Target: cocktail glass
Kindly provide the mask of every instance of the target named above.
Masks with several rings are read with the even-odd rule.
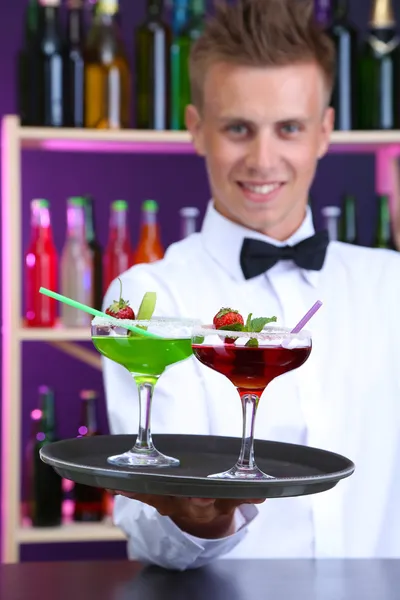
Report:
[[[243,412],[243,425],[241,449],[237,463],[227,471],[208,476],[212,478],[246,480],[262,480],[274,478],[259,469],[256,464],[254,453],[254,431],[257,407],[261,396],[267,386],[273,379],[299,367],[308,359],[312,346],[311,334],[304,330],[293,334],[286,328],[267,326],[259,333],[219,330],[211,326],[194,327],[192,342],[193,353],[200,362],[227,377],[237,389],[241,400]]]
[[[144,336],[129,331],[123,327],[125,321],[121,320],[121,326],[117,325],[102,317],[95,317],[92,322],[91,331],[93,345],[102,355],[126,368],[132,376],[137,386],[139,397],[139,422],[137,438],[133,447],[122,454],[108,457],[108,462],[114,465],[126,467],[157,467],[178,466],[180,462],[177,458],[166,456],[157,450],[152,440],[151,429],[151,409],[154,387],[162,373],[169,367],[188,358],[192,355],[191,335],[194,326],[199,324],[199,320],[180,318],[167,318],[155,317],[150,320],[128,320],[127,324],[146,329],[157,337]]]

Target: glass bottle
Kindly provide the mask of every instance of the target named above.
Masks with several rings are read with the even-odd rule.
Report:
[[[74,504],[73,520],[79,522],[97,522],[102,520],[106,514],[106,493],[104,489],[89,486],[79,483],[75,483],[73,492]],[[80,423],[78,430],[78,437],[90,437],[100,435],[97,422],[96,405],[97,395],[94,390],[84,390],[80,391],[81,411]]]
[[[389,195],[378,195],[378,212],[374,243],[374,247],[394,250],[396,249],[393,237],[390,210],[389,199]]]
[[[122,200],[117,200],[112,202],[110,209],[109,232],[107,245],[105,250],[103,262],[104,286],[104,294],[113,280],[118,277],[133,264],[133,254],[130,234],[128,227],[128,205],[126,201]]]
[[[42,385],[39,389],[39,401],[40,409],[33,410],[30,417],[34,425],[32,429],[35,437],[29,441],[27,447],[28,474],[29,486],[28,513],[34,527],[51,527],[60,525],[62,517],[62,502],[63,498],[62,487],[62,479],[52,467],[42,461],[39,454],[40,449],[49,443],[57,441],[55,418],[54,393],[49,387]]]
[[[169,90],[170,74],[170,51],[172,35],[170,27],[163,21],[163,0],[147,0],[147,13],[145,21],[135,31],[135,60],[136,94],[135,98],[136,106],[136,128],[141,129],[147,129],[164,130],[169,128],[170,112],[170,94]]]
[[[29,0],[25,11],[24,36],[22,46],[17,56],[17,83],[18,113],[20,117],[21,126],[32,126],[41,124],[41,113],[39,104],[40,100],[39,89],[39,81],[41,66],[41,58],[39,44],[39,18],[40,6],[37,0]]]
[[[117,17],[118,11],[118,0],[98,0],[95,15],[91,26],[89,30],[84,54],[85,60],[85,128],[112,129],[128,128],[130,124],[131,98],[131,73],[125,46]]]
[[[68,199],[67,206],[67,235],[61,258],[61,293],[66,296],[91,307],[93,303],[93,258],[86,237],[85,212],[85,199],[81,197],[73,197]],[[89,327],[92,317],[83,311],[61,303],[61,319],[64,327]]]
[[[148,263],[156,261],[164,257],[164,251],[161,240],[159,226],[157,218],[158,208],[157,202],[153,200],[145,200],[142,205],[142,214],[139,240],[135,252],[134,260],[135,264],[142,263]]]
[[[67,0],[67,29],[66,44],[64,60],[64,125],[68,127],[84,127],[84,17],[83,0]]]
[[[365,130],[380,130],[395,129],[400,127],[400,49],[399,45],[400,39],[397,33],[396,24],[391,0],[373,0],[371,17],[369,25],[369,32],[361,51],[358,62],[359,87],[358,102],[358,128]]]
[[[25,313],[26,325],[30,327],[52,327],[56,324],[57,312],[57,302],[38,292],[41,286],[57,292],[58,282],[58,255],[54,243],[48,201],[44,199],[36,199],[31,202],[31,227],[30,242],[24,257],[26,294],[25,301]]]
[[[64,109],[63,86],[63,74],[64,42],[61,29],[60,16],[60,0],[40,0],[41,7],[39,23],[39,36],[41,63],[41,72],[39,76],[38,84],[40,96],[40,104],[42,113],[41,118],[41,124],[45,126],[55,127],[59,127],[63,126]]]
[[[181,237],[182,239],[196,232],[197,228],[196,222],[200,212],[197,207],[182,207],[179,212],[181,220]]]

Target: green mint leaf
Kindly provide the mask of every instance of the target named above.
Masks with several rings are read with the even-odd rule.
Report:
[[[251,320],[249,331],[254,332],[261,332],[265,325],[271,322],[276,322],[278,318],[274,317],[268,318],[261,317],[257,318]]]
[[[221,327],[218,328],[218,332],[219,330],[236,331],[242,331],[243,329],[243,325],[239,323],[235,323],[230,325],[225,325]]]
[[[250,313],[247,318],[245,326],[244,331],[251,331],[251,321],[252,313]]]
[[[193,344],[201,344],[203,343],[205,338],[201,336],[197,336],[193,338],[192,341]]]
[[[246,342],[245,346],[250,347],[258,347],[258,340],[255,338],[251,338]]]

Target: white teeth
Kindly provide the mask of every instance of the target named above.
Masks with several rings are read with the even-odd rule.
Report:
[[[262,194],[266,194],[270,193],[279,187],[280,184],[278,183],[259,185],[254,185],[243,183],[243,187],[255,193]]]

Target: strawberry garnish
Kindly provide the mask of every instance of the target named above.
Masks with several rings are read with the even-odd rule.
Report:
[[[221,308],[214,318],[213,323],[216,329],[220,329],[232,331],[239,331],[243,330],[244,322],[243,318],[239,312],[230,308]],[[227,344],[234,344],[238,337],[226,337],[224,341]]]
[[[248,314],[245,325],[242,315],[236,310],[229,308],[221,308],[219,312],[214,316],[213,323],[217,330],[240,331],[254,333],[261,332],[266,324],[277,321],[276,316],[270,317],[264,317],[252,318],[252,313]],[[258,346],[258,341],[256,337],[250,337],[245,346],[256,347]],[[238,337],[226,337],[224,341],[227,344],[234,344]]]
[[[134,320],[135,316],[133,309],[129,305],[129,301],[125,301],[122,297],[122,284],[121,279],[119,279],[120,285],[120,297],[118,301],[115,300],[106,310],[105,313],[115,318],[119,319]]]
[[[214,318],[213,323],[216,329],[229,329],[231,326],[234,329],[240,330],[244,323],[243,318],[238,311],[228,308],[221,308]],[[240,326],[240,328],[237,327]]]

